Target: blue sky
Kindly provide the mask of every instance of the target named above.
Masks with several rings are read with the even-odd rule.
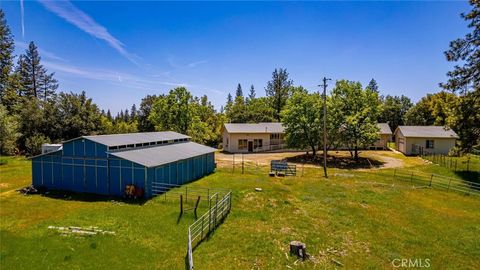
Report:
[[[32,39],[38,45],[44,65],[55,74],[60,83],[60,90],[78,92],[85,90],[101,108],[115,112],[139,102],[144,95],[165,93],[176,86],[184,85],[195,95],[207,95],[217,108],[224,104],[228,92],[234,93],[237,83],[242,83],[245,94],[252,83],[256,87],[257,95],[264,96],[266,84],[275,68],[286,67],[296,85],[301,85],[312,91],[317,91],[322,76],[359,81],[366,85],[371,78],[376,78],[382,94],[400,95],[404,94],[416,101],[427,93],[439,92],[438,83],[446,79],[446,73],[453,65],[445,60],[443,53],[448,47],[450,41],[468,32],[467,23],[458,15],[470,9],[467,2],[247,2],[66,2],[26,1],[22,2],[1,2],[0,6],[5,12],[17,44],[18,55]]]

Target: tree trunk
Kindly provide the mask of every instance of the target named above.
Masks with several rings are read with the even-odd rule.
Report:
[[[306,246],[304,243],[297,241],[291,241],[290,244],[290,254],[296,255],[304,260],[307,258],[306,250]]]
[[[316,150],[314,146],[311,146],[312,150],[313,158],[315,161],[316,157]]]
[[[355,160],[357,163],[359,159],[358,158],[358,146],[355,146],[354,151]]]

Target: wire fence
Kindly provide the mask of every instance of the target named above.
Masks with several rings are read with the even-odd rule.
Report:
[[[464,180],[459,179],[436,174],[400,169],[394,169],[393,175],[392,179],[410,183],[414,186],[421,187],[427,187],[434,188],[442,190],[451,191],[455,191],[467,194],[480,195],[480,183]]]
[[[459,157],[454,157],[443,155],[427,153],[424,153],[421,158],[431,161],[431,162],[447,168],[455,172],[459,171],[472,172],[480,172],[480,157],[472,155],[467,155]]]

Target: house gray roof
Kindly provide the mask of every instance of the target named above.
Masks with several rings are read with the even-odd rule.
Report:
[[[154,167],[202,155],[217,151],[213,148],[192,142],[184,142],[182,143],[178,143],[167,145],[120,151],[114,152],[110,152],[111,155],[128,160],[147,167]]]
[[[398,130],[402,133],[404,137],[408,137],[429,138],[452,138],[459,139],[458,135],[451,129],[446,129],[442,126],[399,126],[396,131],[397,132]]]
[[[266,123],[258,123],[254,124],[244,123],[228,123],[224,124],[224,127],[228,133],[284,133],[284,128],[281,123],[275,122],[277,123],[269,122],[270,123],[264,122]]]
[[[138,133],[116,134],[106,135],[84,136],[82,137],[104,145],[111,146],[126,145],[133,144],[154,142],[161,141],[166,141],[170,140],[190,138],[189,136],[181,134],[176,132],[170,131],[166,131],[162,132],[152,132]]]
[[[378,123],[377,125],[380,129],[379,133],[382,134],[386,134],[391,135],[392,133],[392,132],[388,124],[386,123]]]

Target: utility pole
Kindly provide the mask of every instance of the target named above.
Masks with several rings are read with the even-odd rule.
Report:
[[[327,169],[327,141],[326,116],[327,112],[326,103],[326,95],[327,81],[332,79],[330,79],[325,77],[323,79],[323,84],[318,86],[323,87],[323,137],[323,160],[324,174],[325,178],[328,178]]]

